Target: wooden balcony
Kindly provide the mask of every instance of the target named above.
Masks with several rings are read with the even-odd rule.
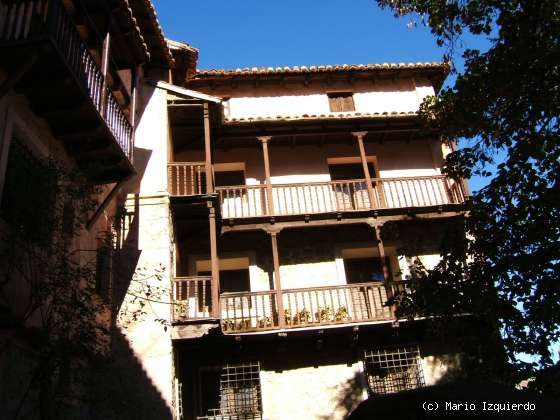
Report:
[[[284,184],[272,184],[272,207],[269,203],[266,185],[247,185],[220,187],[215,189],[220,201],[222,219],[258,218],[276,216],[297,216],[390,209],[404,209],[464,204],[466,197],[461,184],[442,175],[430,176],[387,178],[372,178],[373,201],[370,197],[366,182],[362,179],[353,180]],[[206,194],[205,171],[204,162],[168,163],[168,188],[171,195],[177,197],[187,197]]]
[[[282,290],[281,295],[283,300],[285,327],[289,329],[394,320],[391,308],[385,305],[388,296],[386,286],[381,282],[364,283]],[[227,334],[272,330],[280,329],[277,296],[277,292],[272,290],[253,292],[221,293],[219,310],[222,331]],[[174,321],[189,322],[211,319],[210,278],[205,277],[176,278],[174,297]],[[404,285],[392,286],[394,290],[402,290]]]
[[[133,129],[112,91],[108,86],[102,72],[88,48],[81,38],[72,19],[67,13],[61,0],[36,0],[18,1],[1,0],[0,5],[0,61],[9,76],[20,75],[15,85],[16,91],[27,96],[35,113],[48,121],[55,137],[64,141],[67,151],[76,158],[80,166],[94,181],[102,183],[120,180],[133,172],[131,161],[133,145]]]
[[[327,213],[342,213],[383,209],[401,209],[419,207],[433,207],[464,203],[465,196],[459,184],[443,176],[426,176],[422,177],[392,178],[372,179],[373,201],[370,197],[365,179],[355,180],[272,185],[272,206],[269,205],[266,185],[258,185],[227,187],[217,187],[216,190],[219,195],[223,219],[260,218],[258,217],[309,215]]]

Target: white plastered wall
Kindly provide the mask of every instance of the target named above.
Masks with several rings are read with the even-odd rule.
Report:
[[[169,202],[167,192],[168,126],[166,92],[146,85],[143,92],[146,99],[145,108],[136,130],[135,145],[135,164],[144,168],[136,193],[128,195],[126,206],[128,213],[133,215],[138,224],[138,252],[140,256],[136,266],[136,280],[132,281],[129,292],[143,296],[146,283],[158,288],[165,287],[171,284],[170,273],[170,258],[171,254]],[[165,331],[158,319],[169,322],[171,312],[168,293],[163,293],[146,306],[146,314],[137,321],[130,320],[130,314],[137,309],[134,303],[132,294],[127,295],[119,313],[118,324],[130,347],[142,366],[143,370],[171,411],[173,403],[173,356],[171,343],[170,330]]]
[[[280,89],[272,95],[270,91],[264,96],[259,96],[257,89],[251,95],[234,97],[225,102],[224,115],[227,119],[290,116],[319,115],[325,115],[330,113],[327,91],[323,88],[324,92],[300,92]],[[434,94],[433,86],[429,82],[409,79],[403,79],[396,82],[385,82],[367,86],[353,86],[349,91],[354,90],[355,113],[416,112],[425,97]]]
[[[348,383],[352,382],[357,376],[363,375],[361,361],[350,366],[343,364],[314,367],[306,367],[279,372],[271,371],[261,371],[261,383],[263,406],[263,418],[269,420],[307,420],[328,418],[334,420],[343,419],[347,414],[345,410],[337,404],[347,390]]]

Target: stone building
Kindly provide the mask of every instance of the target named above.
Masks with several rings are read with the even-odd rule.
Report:
[[[0,6],[0,196],[17,197],[12,149],[20,145],[34,165],[52,156],[100,186],[98,204],[74,247],[96,252],[99,270],[106,271],[99,294],[106,298],[111,329],[112,373],[118,372],[120,381],[106,386],[119,403],[104,402],[103,408],[93,405],[81,418],[276,419],[342,418],[368,394],[393,392],[435,383],[449,373],[457,349],[425,341],[423,320],[397,320],[388,299],[405,290],[413,255],[429,268],[437,264],[444,234],[460,225],[468,192],[465,185],[440,174],[447,148],[436,133],[423,130],[416,114],[423,99],[439,90],[449,69],[444,63],[315,66],[230,70],[197,70],[197,49],[164,38],[150,0],[56,1],[0,1]],[[13,350],[0,361],[5,366],[23,350],[33,359],[33,346],[9,332],[0,336]],[[14,315],[25,294],[18,285],[0,297],[0,306]],[[117,232],[108,258],[98,236],[108,230]],[[11,230],[8,207],[16,204],[2,200],[1,230]],[[40,179],[28,182],[40,190]]]

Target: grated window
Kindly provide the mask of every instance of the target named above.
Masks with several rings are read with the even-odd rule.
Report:
[[[377,394],[386,394],[409,390],[425,386],[425,382],[421,364],[420,353],[418,346],[407,346],[409,347],[387,348],[381,348],[373,350],[366,350],[364,353],[364,366],[367,378],[368,392],[370,395]]]
[[[208,409],[206,415],[202,417],[198,417],[199,420],[205,419],[220,420],[257,420],[262,418],[261,388],[260,383],[260,366],[259,362],[249,362],[251,363],[233,364],[227,364],[221,368],[219,378],[219,408]]]

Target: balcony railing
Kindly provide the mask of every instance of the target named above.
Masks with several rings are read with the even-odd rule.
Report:
[[[286,289],[281,292],[284,309],[284,320],[286,328],[295,328],[389,320],[393,319],[391,308],[385,305],[388,297],[386,286],[378,282],[294,289]],[[276,290],[253,292],[222,293],[220,297],[220,314],[222,330],[226,333],[233,333],[279,329],[279,314]],[[194,321],[211,318],[212,306],[210,289],[211,277],[183,277],[174,280],[174,321]]]
[[[23,44],[49,40],[70,70],[75,80],[84,92],[88,96],[99,115],[104,121],[126,157],[130,159],[132,148],[132,128],[122,109],[106,84],[102,72],[82,40],[71,17],[67,13],[61,0],[29,0],[25,1],[10,1],[0,2],[0,43],[18,43]]]
[[[179,277],[174,279],[173,286],[173,317],[174,321],[188,321],[210,318],[212,313],[211,290],[211,285],[212,277],[206,276],[194,276],[192,277]]]
[[[440,206],[450,204],[462,204],[466,199],[460,184],[442,175],[437,176],[429,176],[394,178],[382,178],[372,179],[373,201],[371,200],[365,180],[332,181],[295,184],[272,184],[272,206],[269,206],[266,185],[250,185],[227,187],[217,187],[216,190],[219,195],[223,219],[250,218],[268,216],[306,215],[324,213],[334,213],[380,209]]]
[[[205,162],[183,162],[179,163],[168,163],[168,189],[170,194],[174,196],[188,196],[201,195],[206,193],[205,170]]]
[[[390,308],[384,305],[387,300],[386,287],[381,283],[362,283],[354,284],[308,288],[282,290],[282,295],[286,328],[297,328],[336,324],[342,324],[373,321],[390,320],[392,316]],[[221,295],[220,302],[222,328],[225,333],[265,330],[279,328],[279,320],[275,290],[265,292],[227,293]]]

